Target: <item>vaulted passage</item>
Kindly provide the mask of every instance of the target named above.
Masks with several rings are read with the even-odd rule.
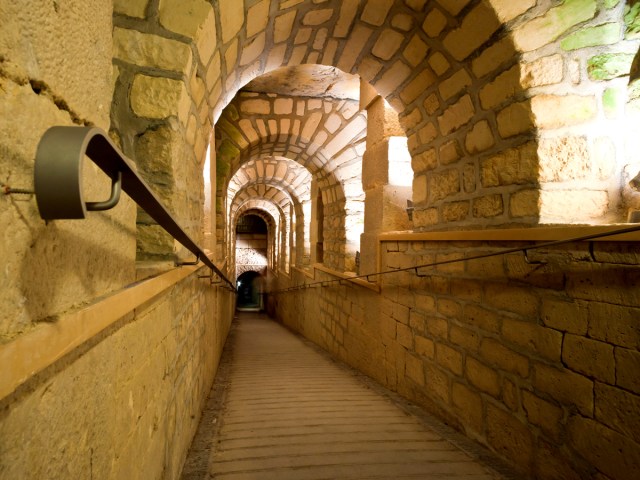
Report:
[[[183,471],[182,480],[210,478],[225,480],[249,479],[276,480],[294,478],[299,480],[385,478],[401,479],[436,478],[441,479],[496,480],[504,478],[478,457],[488,455],[438,423],[439,434],[432,426],[435,420],[409,412],[404,401],[343,365],[337,363],[301,339],[263,315],[241,313],[239,320],[231,332],[218,375]]]

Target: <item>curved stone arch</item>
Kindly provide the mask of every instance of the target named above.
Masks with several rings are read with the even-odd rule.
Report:
[[[277,223],[272,213],[269,213],[264,205],[255,205],[262,202],[251,202],[246,202],[239,210],[232,225],[234,233],[235,231],[237,222],[243,215],[254,215],[259,217],[264,221],[267,226],[267,265],[263,268],[257,265],[242,265],[237,263],[235,252],[232,258],[235,265],[236,277],[236,281],[241,274],[249,271],[253,271],[261,275],[266,276],[266,268],[272,268],[277,264],[275,240],[277,229]]]
[[[283,214],[276,205],[269,201],[260,199],[253,198],[245,201],[240,205],[236,211],[232,225],[232,240],[228,245],[235,245],[235,231],[237,220],[242,216],[249,213],[258,215],[267,223],[268,231],[268,259],[269,267],[276,271],[280,256],[280,226],[284,221]],[[235,267],[235,252],[233,249],[229,254],[228,258],[232,258],[232,263]]]
[[[278,209],[280,221],[278,229],[276,233],[276,242],[278,246],[279,268],[288,273],[291,260],[291,254],[290,249],[293,238],[293,227],[295,223],[295,211],[294,200],[283,190],[275,187],[262,184],[258,184],[254,186],[248,186],[240,190],[234,198],[230,207],[230,212],[229,216],[231,225],[235,225],[238,217],[237,211],[239,207],[252,199],[260,199],[270,203]],[[234,245],[234,240],[231,236],[229,239],[229,246]]]
[[[387,1],[302,3],[282,5],[266,0],[253,5],[245,12],[242,2],[223,2],[212,5],[203,0],[188,0],[178,5],[167,0],[146,10],[146,22],[158,22],[165,28],[164,39],[179,43],[162,51],[187,47],[189,59],[176,67],[163,65],[164,59],[151,59],[151,67],[173,72],[167,78],[183,75],[184,81],[168,85],[145,78],[132,90],[137,73],[130,70],[118,80],[119,92],[140,91],[140,97],[156,96],[168,89],[172,95],[165,111],[146,113],[144,98],[131,102],[136,115],[157,120],[171,117],[181,119],[185,132],[195,131],[198,138],[209,120],[216,119],[241,86],[259,75],[284,65],[311,63],[329,64],[366,79],[401,113],[416,171],[414,186],[414,225],[419,229],[539,223],[556,220],[566,222],[579,221],[574,217],[561,218],[573,209],[554,208],[554,199],[587,194],[586,205],[596,206],[585,213],[595,222],[608,211],[606,186],[616,180],[624,150],[620,136],[611,125],[600,103],[605,85],[616,90],[615,79],[589,76],[600,67],[574,52],[577,30],[607,23],[622,26],[623,4],[599,10],[595,1],[555,4],[548,1],[505,2],[500,0],[464,0],[444,3]],[[625,54],[623,41],[597,47],[598,54]],[[116,59],[145,67],[145,61],[122,48]],[[608,127],[602,141],[589,140],[595,124],[603,121]],[[609,168],[602,159],[604,150],[616,156],[616,166]],[[592,189],[575,187],[598,178],[605,178]],[[555,79],[551,64],[562,63],[561,78]],[[205,102],[213,115],[203,115]],[[140,130],[123,139],[126,145]],[[140,89],[143,81],[154,84]],[[119,29],[127,22],[114,22]],[[585,43],[575,50],[591,47]],[[578,151],[577,161],[570,153]]]

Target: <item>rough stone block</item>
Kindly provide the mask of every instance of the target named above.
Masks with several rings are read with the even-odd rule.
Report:
[[[626,436],[640,445],[640,417],[637,412],[640,412],[640,396],[628,392],[621,389],[603,384],[595,383],[595,419],[612,429]]]
[[[442,82],[439,86],[439,91],[441,96],[445,101],[455,96],[463,91],[472,84],[472,79],[464,68],[462,68],[449,77],[447,80]]]
[[[508,138],[531,131],[534,127],[533,116],[531,111],[531,107],[528,101],[509,105],[500,111],[497,116],[498,130],[502,138]]]
[[[595,97],[591,96],[569,95],[564,96],[548,95],[539,95],[531,98],[531,110],[535,117],[535,123],[538,128],[547,128],[552,129],[580,124],[588,121],[594,119],[597,113],[597,106]]]
[[[562,405],[575,405],[582,414],[588,416],[592,416],[594,407],[593,398],[593,394],[594,386],[592,381],[581,375],[565,369],[557,369],[544,364],[534,364],[534,380],[533,385],[536,389],[546,393]]]
[[[483,421],[482,400],[480,395],[472,390],[462,383],[454,382],[451,391],[452,402],[457,413],[463,420],[465,431],[481,432],[483,428]]]
[[[433,38],[438,36],[443,30],[447,24],[447,19],[443,13],[437,8],[433,8],[426,16],[422,27],[425,32],[429,37]]]
[[[462,375],[463,369],[463,359],[462,354],[458,351],[441,343],[436,343],[436,360],[439,365],[458,376]]]
[[[590,78],[597,81],[608,80],[629,74],[634,55],[621,53],[606,53],[608,54],[597,55],[590,58],[587,62],[587,71]]]
[[[389,11],[393,4],[393,0],[368,0],[365,6],[360,20],[375,26],[381,26],[385,21]]]
[[[149,0],[114,0],[113,5],[114,14],[115,13],[126,15],[131,17],[140,18],[145,18],[146,10]]]
[[[535,143],[530,142],[522,146],[507,150],[487,159],[481,163],[481,182],[484,187],[518,184],[536,183],[538,172],[537,150]]]
[[[590,337],[605,342],[636,350],[640,350],[640,322],[638,322],[638,315],[639,309],[634,309],[624,306],[593,302],[589,306],[589,327],[588,332]]]
[[[211,15],[213,15],[213,9],[210,3],[204,0],[161,0],[159,6],[159,20],[161,25],[170,31],[193,38],[196,38],[203,24],[203,19],[207,19]]]
[[[560,332],[528,322],[524,322],[504,318],[502,327],[504,338],[508,341],[540,356],[553,361],[560,361],[562,342],[563,337]]]
[[[483,109],[490,110],[510,99],[516,95],[521,90],[520,81],[520,70],[519,66],[515,66],[502,73],[480,90],[479,96]]]
[[[536,217],[539,213],[539,191],[536,189],[531,189],[529,190],[522,190],[514,193],[510,196],[509,203],[509,213],[512,218],[524,217]]]
[[[465,137],[465,147],[468,153],[473,154],[481,152],[490,148],[495,144],[494,135],[487,121],[483,120],[474,125],[474,126]]]
[[[497,194],[495,195],[489,195],[473,199],[472,204],[472,213],[475,218],[487,218],[499,216],[504,213],[503,195]]]
[[[488,4],[480,3],[475,7],[462,19],[460,27],[452,31],[444,38],[443,43],[445,47],[456,60],[462,61],[488,40],[501,25],[496,16],[492,8]]]
[[[496,371],[468,355],[467,354],[465,364],[465,376],[472,385],[496,398],[499,398],[500,390],[500,384],[498,375]]]
[[[562,359],[564,364],[569,368],[575,371],[583,374],[611,384],[615,384],[615,368],[614,351],[613,346],[606,343],[571,334],[566,334],[564,340],[562,350]]]
[[[468,123],[475,113],[475,109],[469,95],[465,95],[458,101],[449,107],[438,119],[440,130],[443,135],[448,135]]]
[[[403,51],[403,55],[411,66],[416,67],[423,61],[426,55],[428,50],[428,46],[422,41],[418,35],[414,35],[409,42]],[[398,17],[394,17],[394,19]]]
[[[175,114],[184,124],[188,119],[188,108],[190,104],[190,100],[184,83],[180,81],[161,77],[153,77],[139,74],[134,77],[133,84],[131,88],[130,99],[132,109],[135,114],[141,117],[157,119],[166,118]]]
[[[506,347],[500,342],[490,338],[484,338],[480,346],[480,355],[491,364],[502,370],[516,374],[523,378],[529,377],[529,362],[527,358]]]
[[[522,404],[528,420],[533,424],[538,426],[554,438],[559,439],[562,432],[562,423],[564,414],[562,409],[555,405],[541,398],[526,390],[522,390]]]
[[[428,194],[430,202],[435,202],[457,193],[460,191],[460,179],[458,169],[451,169],[432,174],[428,179]]]
[[[562,56],[558,54],[543,57],[532,62],[521,65],[520,70],[520,81],[522,88],[526,89],[539,86],[556,84],[562,82],[564,73],[564,61]]]
[[[541,316],[542,320],[547,327],[553,328],[558,330],[583,336],[587,333],[588,323],[588,311],[586,305],[580,302],[570,302],[551,299],[543,299],[542,304]]]
[[[472,70],[475,76],[480,78],[494,72],[500,67],[507,64],[513,59],[514,51],[513,43],[508,36],[503,39],[498,41],[484,50],[483,52],[471,61]]]
[[[615,348],[616,372],[616,384],[640,395],[640,375],[637,374],[640,370],[640,352],[634,350],[630,350],[617,347],[619,348]]]

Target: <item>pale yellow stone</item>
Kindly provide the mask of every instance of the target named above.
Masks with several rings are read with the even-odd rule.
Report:
[[[481,89],[479,97],[481,102],[481,106],[486,110],[490,110],[510,99],[520,91],[520,71],[519,66],[515,66],[497,76],[493,81]]]
[[[264,32],[259,35],[247,45],[243,48],[240,60],[240,65],[243,66],[249,64],[258,58],[262,54],[264,50],[266,37],[266,33]]]
[[[179,41],[167,39],[156,35],[146,34],[137,31],[115,27],[113,33],[113,56],[117,59],[140,66],[153,67],[173,71],[185,73],[190,70],[192,63],[192,53],[188,45]]]
[[[415,67],[423,61],[428,51],[428,47],[425,42],[422,41],[418,35],[414,35],[407,45],[404,51],[403,50],[403,55],[411,66]]]
[[[360,1],[361,0],[342,0],[339,15],[334,31],[333,36],[337,38],[342,38],[346,37],[355,18]]]
[[[450,64],[441,52],[436,52],[432,55],[431,55],[428,61],[429,64],[436,74],[441,75],[445,73],[450,67]]]
[[[132,17],[141,18],[145,17],[146,10],[149,0],[114,0],[113,5],[113,9],[114,13],[123,14]]]
[[[222,38],[222,42],[225,43],[236,37],[243,25],[244,21],[244,2],[235,0],[219,0],[217,2],[219,9]]]
[[[423,105],[427,114],[432,115],[440,108],[440,102],[438,98],[435,94],[432,94],[428,96],[427,97],[423,103]]]
[[[296,66],[306,62],[302,62],[308,50],[308,45],[301,45],[295,47],[288,62],[288,66]]]
[[[477,77],[483,77],[493,72],[499,67],[507,63],[513,59],[514,53],[513,45],[509,38],[505,37],[486,49],[476,58],[471,62],[473,74]]]
[[[473,104],[469,95],[465,95],[457,102],[449,107],[438,119],[440,130],[443,135],[447,135],[458,129],[469,122],[475,113],[475,110]]]
[[[130,98],[132,110],[139,117],[159,119],[179,114],[182,109],[181,106],[184,102],[184,98],[188,97],[184,83],[178,80],[159,77],[153,77],[140,74],[135,76],[131,89]]]
[[[351,73],[357,59],[364,47],[373,32],[373,29],[360,25],[356,25],[348,39],[344,49],[338,62],[337,67],[344,72]]]
[[[412,156],[412,166],[413,170],[417,173],[432,169],[436,167],[438,163],[437,156],[435,149],[430,149],[420,154]]]
[[[211,61],[207,70],[206,81],[207,86],[211,86],[216,84],[220,77],[221,69],[221,63],[220,56],[219,52],[216,52]]]
[[[375,26],[381,26],[384,22],[393,3],[393,0],[366,0],[367,2],[361,16],[361,20]]]
[[[472,82],[471,78],[465,69],[461,68],[445,81],[440,84],[439,89],[441,96],[445,101],[453,97],[467,88]]]
[[[427,179],[426,175],[415,175],[413,182],[413,202],[419,204],[427,201]]]
[[[322,118],[322,113],[315,112],[308,116],[301,133],[302,139],[309,142],[314,134],[319,125],[320,121]]]
[[[440,164],[445,165],[451,164],[456,162],[460,157],[460,151],[458,147],[458,144],[455,140],[444,143],[440,148],[438,152]]]
[[[324,48],[326,41],[328,33],[328,30],[325,28],[321,28],[321,29],[317,31],[315,39],[313,43],[313,48],[316,50],[321,50]]]
[[[568,95],[564,96],[548,95],[539,95],[531,99],[531,109],[534,115],[537,128],[548,128],[552,129],[584,123],[595,118],[597,111],[597,105],[595,97],[590,96]]]
[[[444,46],[456,60],[463,60],[490,38],[493,34],[501,25],[497,19],[494,12],[489,6],[482,2],[472,9],[463,19],[460,27],[447,34],[443,42]]]
[[[203,80],[195,72],[192,76],[189,84],[192,100],[197,108],[205,98],[206,88]]]
[[[530,63],[525,63],[520,65],[521,71],[521,84],[523,88],[529,88],[560,83],[562,82],[564,70],[564,62],[561,54],[555,54],[538,59]]]
[[[226,50],[224,55],[227,72],[235,72],[235,69],[234,69],[238,54],[238,39],[234,39],[231,43]]]
[[[306,44],[309,40],[313,31],[311,28],[300,28],[298,31],[294,40],[294,44],[297,45],[302,44]]]
[[[504,207],[502,195],[497,194],[493,195],[488,195],[474,199],[472,203],[472,211],[474,217],[486,218],[493,217],[503,214],[504,210]]]
[[[532,119],[531,107],[530,102],[526,101],[507,106],[497,114],[497,120],[498,130],[502,138],[507,138],[530,131],[534,127]]]
[[[367,55],[361,62],[358,67],[358,73],[363,80],[370,82],[375,78],[383,67],[382,63]]]
[[[305,0],[288,0],[284,1],[280,1],[280,10],[284,10],[297,5],[303,2]]]
[[[407,65],[400,61],[396,61],[382,76],[380,80],[373,85],[382,96],[388,96],[396,90],[411,74],[411,70]]]
[[[244,135],[248,140],[250,144],[254,144],[258,142],[259,139],[258,134],[254,128],[252,122],[248,119],[241,119],[238,124]]]
[[[447,170],[437,172],[432,174],[428,181],[428,194],[429,202],[436,202],[444,199],[459,192],[461,183],[458,169],[452,168]]]
[[[296,15],[296,11],[290,11],[275,18],[274,27],[274,43],[280,43],[286,41],[290,36],[292,32],[293,24]]]
[[[274,114],[279,115],[285,115],[293,113],[293,99],[287,98],[277,98],[274,103]]]
[[[510,0],[489,0],[501,22],[505,23],[524,13],[536,5],[536,0],[520,0],[516,1]]]
[[[398,50],[404,39],[403,35],[391,29],[384,29],[378,38],[372,49],[372,54],[383,60],[388,60],[392,58]]]
[[[269,100],[259,99],[249,99],[241,101],[240,108],[241,112],[253,115],[259,114],[260,115],[269,115],[271,112],[271,106]]]
[[[247,25],[246,29],[247,37],[249,38],[265,30],[268,24],[269,16],[270,0],[262,0],[249,8],[247,15]]]
[[[322,65],[330,65],[334,64],[336,52],[339,44],[336,39],[330,39],[327,44],[326,48],[324,50],[321,61]]]
[[[465,141],[465,148],[471,155],[491,148],[495,143],[494,137],[490,127],[486,120],[482,120],[476,124],[473,128],[467,135]]]
[[[542,190],[540,193],[540,214],[541,222],[547,222],[580,223],[587,219],[595,219],[603,217],[607,213],[609,206],[609,201],[608,192],[595,190],[580,190],[576,191],[564,190]]]
[[[590,177],[591,173],[591,161],[587,139],[581,136],[560,136],[562,137],[545,138],[539,139],[538,156],[539,154],[540,172],[539,178],[541,182],[563,182],[575,180],[581,180]]]
[[[211,4],[205,0],[160,0],[159,11],[159,20],[161,25],[170,31],[193,38],[195,38],[203,23],[213,12]]]
[[[442,32],[445,27],[447,23],[447,19],[443,13],[437,8],[433,8],[427,15],[422,26],[423,29],[428,36],[432,38],[436,37]]]
[[[426,68],[417,76],[404,88],[400,94],[402,100],[406,105],[412,102],[417,98],[430,86],[436,81],[436,76],[428,69]]]
[[[425,145],[431,142],[437,137],[438,133],[436,127],[433,123],[434,122],[430,122],[425,126],[419,130],[418,135],[421,144]]]
[[[332,9],[322,9],[318,10],[313,10],[309,12],[303,17],[302,22],[303,25],[316,26],[320,25],[326,22],[333,16],[334,10]]]
[[[195,42],[201,64],[206,66],[209,62],[217,46],[215,21],[215,17],[212,9],[204,21],[196,34]]]
[[[537,146],[533,141],[518,147],[505,150],[481,162],[481,183],[483,187],[491,187],[518,184],[529,184],[537,181],[538,174]]]
[[[267,59],[266,66],[266,71],[272,70],[278,68],[283,65],[287,47],[285,43],[274,47],[269,50],[269,55]]]

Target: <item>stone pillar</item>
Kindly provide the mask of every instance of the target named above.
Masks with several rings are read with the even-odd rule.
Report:
[[[413,174],[410,157],[406,145],[406,136],[400,125],[397,114],[367,82],[361,81],[360,108],[367,110],[367,131],[366,150],[363,156],[362,169],[362,182],[365,198],[364,232],[361,236],[360,274],[372,273],[378,270],[376,253],[378,235],[383,232],[408,230],[412,228],[406,211],[407,199],[411,199]]]

